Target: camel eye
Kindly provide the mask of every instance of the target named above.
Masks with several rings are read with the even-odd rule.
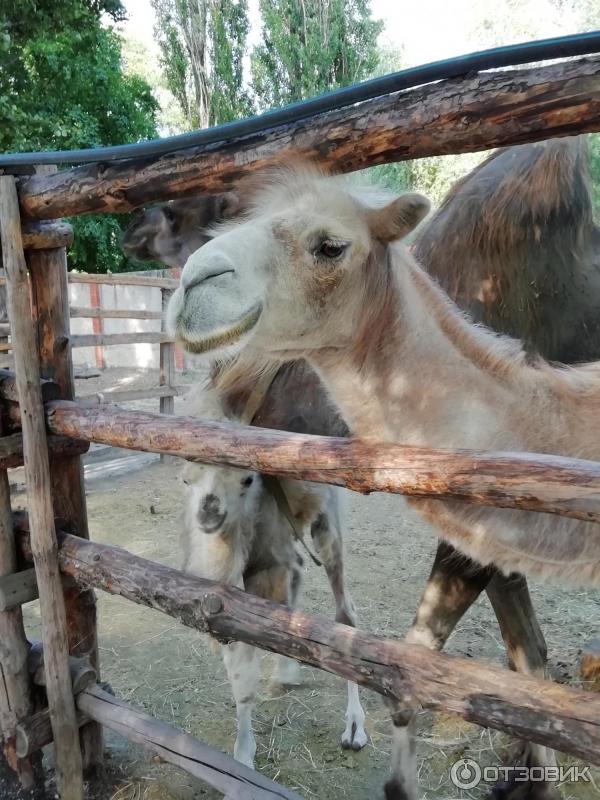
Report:
[[[316,251],[316,255],[330,260],[334,260],[340,258],[346,250],[348,246],[348,243],[326,239],[320,243]]]
[[[253,478],[252,476],[248,476],[242,480],[242,486],[247,487],[249,487],[253,482]]]

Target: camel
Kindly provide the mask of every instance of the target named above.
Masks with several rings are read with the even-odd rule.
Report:
[[[189,258],[168,309],[168,326],[190,351],[220,358],[238,355],[285,362],[303,358],[315,369],[352,432],[363,439],[435,447],[532,451],[595,459],[600,458],[600,443],[593,433],[600,397],[600,366],[560,368],[526,354],[520,343],[470,323],[400,243],[428,213],[429,201],[414,192],[397,197],[354,186],[343,179],[324,176],[307,167],[280,171],[268,178],[241,221],[225,224],[207,244]],[[507,573],[517,569],[542,577],[594,584],[600,579],[600,528],[595,524],[515,510],[476,507],[453,501],[411,498],[410,503],[437,535],[482,565],[494,565]],[[388,798],[415,797],[414,764],[405,728],[398,724],[394,744],[394,774],[386,789]],[[529,664],[515,663],[516,668],[529,669]]]
[[[184,467],[182,478],[187,488],[185,523],[182,539],[183,570],[191,574],[237,586],[255,595],[292,607],[296,605],[302,581],[303,560],[291,528],[261,475],[252,471],[190,463]],[[335,598],[338,620],[355,626],[355,609],[344,582],[340,514],[340,489],[306,482],[288,480],[280,482],[298,528],[309,531],[327,575]],[[223,659],[236,703],[237,733],[234,749],[235,758],[253,768],[256,745],[252,725],[252,713],[260,681],[261,651],[240,641],[222,646]],[[358,750],[366,744],[365,719],[356,683],[348,682],[348,699],[341,746]],[[212,386],[195,388],[186,398],[186,413],[212,419],[232,419],[225,412],[220,395]],[[285,687],[298,684],[297,662],[280,656],[276,682]]]

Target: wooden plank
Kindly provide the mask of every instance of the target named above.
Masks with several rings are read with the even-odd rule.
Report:
[[[163,312],[140,309],[118,309],[96,308],[89,308],[74,306],[70,306],[70,318],[93,318],[128,319],[159,320],[163,318]]]
[[[106,334],[91,334],[73,335],[71,338],[71,347],[76,348],[94,346],[108,346],[138,344],[159,344],[167,341],[172,342],[173,340],[166,332],[141,332]]]
[[[14,178],[0,175],[0,227],[4,265],[8,279],[8,306],[15,344],[14,351],[19,398],[22,415],[24,449],[32,548],[41,602],[42,637],[46,653],[48,677],[47,692],[55,744],[56,778],[61,800],[83,800],[82,760],[68,665],[67,619],[56,555],[57,544],[55,535],[49,460],[40,386],[40,374],[28,279],[21,239],[21,222]]]
[[[160,344],[159,361],[159,383],[161,387],[172,387],[175,382],[175,344],[171,341]],[[173,415],[175,410],[174,399],[174,395],[170,394],[160,398],[159,403],[159,412],[162,414]],[[162,319],[161,330],[166,333],[166,311],[168,304],[168,298],[165,292],[162,292],[162,307],[165,314]],[[170,463],[174,460],[172,456],[161,454],[160,459],[162,463]]]
[[[71,401],[75,392],[71,354],[66,252],[64,248],[49,250],[36,250],[28,253],[37,346],[42,377],[55,382],[61,397]],[[85,538],[89,537],[82,461],[79,455],[54,456],[50,462],[50,483],[55,516],[61,519],[71,532]],[[99,674],[95,595],[72,586],[64,588],[69,652],[72,656],[87,657]],[[100,767],[103,759],[103,742],[101,728],[94,722],[82,728],[80,737],[83,753],[83,766],[87,773]]]
[[[93,274],[77,273],[71,272],[68,276],[69,283],[93,283],[114,286],[118,285],[139,286],[151,287],[175,290],[179,285],[179,281],[168,278],[162,278],[151,276],[146,276],[141,272],[134,275],[130,273],[124,274],[105,274],[101,275]]]
[[[4,575],[0,579],[0,612],[10,611],[18,608],[24,604],[39,598],[35,568],[25,570]]]
[[[436,82],[253,134],[236,141],[191,148],[166,155],[81,166],[47,178],[25,177],[20,182],[20,199],[24,213],[34,218],[48,218],[86,213],[126,212],[146,203],[200,193],[216,193],[232,187],[242,179],[274,163],[284,163],[301,156],[335,172],[349,172],[380,164],[446,154],[476,151],[600,130],[600,61],[597,57],[565,61],[539,67],[469,74],[457,79]]]
[[[123,549],[85,541],[67,534],[60,534],[59,562],[63,573],[87,584],[162,612],[193,628],[206,632],[223,642],[237,640],[290,657],[356,682],[402,704],[450,712],[479,725],[505,731],[519,738],[538,742],[600,765],[600,696],[518,674],[506,669],[473,660],[430,651],[424,647],[382,637],[333,622],[326,618],[277,605],[239,590],[190,575],[134,555]],[[26,534],[19,535],[19,549],[27,553]]]
[[[33,706],[33,700],[30,692],[27,665],[28,644],[26,638],[20,606],[2,609],[0,604],[0,739],[3,743],[3,752],[8,763],[17,773],[24,788],[31,788],[34,782],[33,767],[27,757],[19,757],[16,748],[17,724],[31,713]],[[9,483],[6,469],[1,469],[0,474],[0,581],[18,568],[14,542]]]
[[[551,455],[460,450],[445,450],[291,433],[182,416],[164,416],[147,412],[123,410],[115,406],[85,407],[79,404],[56,401],[46,405],[48,429],[53,433],[97,443],[147,452],[163,453],[207,463],[228,465],[291,478],[338,485],[363,493],[378,491],[397,493],[415,497],[433,497],[459,500],[483,506],[523,509],[556,514],[600,523],[600,463]]]
[[[52,222],[41,222],[35,223],[31,222],[23,226],[22,233],[23,248],[26,250],[35,249],[47,249],[61,247],[69,247],[73,242],[73,227],[64,221],[54,221]]]
[[[183,769],[223,793],[232,800],[300,800],[300,795],[276,783],[232,758],[168,724],[132,707],[97,687],[92,687],[78,695],[77,704],[80,711],[118,733],[128,740],[138,743],[151,752],[159,755],[162,759]]]
[[[116,403],[129,402],[139,400],[179,396],[180,393],[177,387],[162,386],[135,390],[111,391],[82,396],[76,402],[92,406],[107,403]]]

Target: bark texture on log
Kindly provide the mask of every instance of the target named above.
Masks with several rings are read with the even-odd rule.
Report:
[[[75,394],[70,342],[69,298],[68,294],[66,249],[60,249],[30,251],[28,255],[40,367],[42,377],[55,383],[62,398],[72,400]],[[72,533],[89,539],[83,469],[80,455],[54,456],[50,463],[50,476],[54,513]],[[93,591],[82,591],[77,587],[64,587],[70,655],[88,658],[99,673],[96,611],[96,603]],[[82,728],[81,735],[84,768],[94,768],[102,763],[103,747],[101,728],[94,723]]]
[[[42,634],[46,657],[47,692],[55,744],[56,777],[61,800],[83,800],[82,763],[75,709],[68,668],[67,620],[60,576],[58,569],[49,461],[40,384],[40,373],[28,278],[21,238],[21,224],[14,178],[0,175],[0,226],[4,265],[8,279],[8,306],[12,327],[17,384],[22,422],[31,540],[41,602]]]
[[[188,575],[117,548],[84,541],[66,534],[60,534],[59,562],[63,573],[87,584],[168,614],[183,624],[211,634],[223,642],[238,640],[290,657],[356,682],[403,704],[451,712],[477,724],[505,731],[525,740],[531,740],[600,764],[600,696],[519,675],[501,668],[432,651],[423,647],[387,639],[266,601],[237,589]]]
[[[36,176],[20,180],[20,200],[24,214],[34,218],[51,218],[84,213],[126,212],[146,203],[194,194],[219,192],[270,164],[302,157],[336,171],[350,172],[374,165],[435,155],[468,152],[600,130],[600,85],[599,58],[571,60],[542,67],[498,72],[486,72],[418,87],[228,142],[174,152],[169,155],[87,165],[44,178]]]
[[[16,753],[19,758],[27,758],[35,754],[44,747],[52,743],[53,739],[50,717],[50,713],[48,709],[44,709],[23,720],[17,725],[16,742]],[[83,713],[77,712],[77,722],[80,727],[90,721]]]
[[[11,610],[3,610],[0,614],[0,737],[7,762],[17,773],[24,788],[30,788],[33,783],[33,769],[31,763],[21,758],[16,750],[16,729],[19,722],[31,712],[32,705],[27,664],[28,645],[24,628],[21,607],[16,607]],[[0,577],[13,574],[17,566],[10,501],[10,489],[6,469],[0,469]]]
[[[232,800],[302,800],[298,794],[274,782],[232,758],[168,724],[132,707],[97,687],[92,687],[78,696],[77,703],[79,710],[131,741],[138,743],[168,762],[178,766],[222,792]]]
[[[23,465],[23,443],[21,433],[17,433],[12,435],[0,438],[0,469],[4,470],[18,467]],[[86,452],[90,448],[88,443],[67,438],[50,435],[48,438],[48,443],[50,459],[67,455],[80,455]],[[20,413],[18,419],[20,425]]]
[[[73,242],[74,235],[72,226],[67,223],[60,221],[49,222],[31,223],[23,226],[22,233],[23,248],[26,250],[35,249],[47,249],[63,247],[69,247]]]
[[[340,485],[359,492],[387,491],[418,497],[453,499],[483,505],[547,512],[600,523],[600,463],[540,454],[500,453],[463,450],[450,451],[291,433],[180,416],[167,417],[147,412],[127,411],[115,406],[86,407],[76,402],[59,402],[46,404],[47,424],[52,433],[129,449],[168,454],[212,464],[224,464],[292,478]]]

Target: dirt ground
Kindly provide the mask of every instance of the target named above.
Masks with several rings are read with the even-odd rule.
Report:
[[[99,626],[103,680],[109,680],[118,696],[218,748],[231,753],[235,734],[235,711],[221,659],[201,635],[158,613],[118,598],[99,593]],[[302,666],[302,686],[278,697],[268,684],[273,658],[266,654],[262,695],[255,713],[258,770],[296,790],[305,798],[360,800],[382,797],[382,787],[387,775],[390,744],[388,716],[378,696],[363,690],[361,694],[367,715],[368,745],[358,755],[340,749],[346,690],[342,679]],[[347,493],[346,560],[348,578],[363,628],[390,637],[401,637],[409,627],[432,562],[436,542],[406,508],[402,498],[384,495],[364,497]],[[92,538],[100,542],[122,546],[139,555],[174,566],[180,566],[179,537],[182,495],[178,477],[179,465],[152,462],[105,477],[101,468],[88,469],[88,505]],[[486,784],[465,792],[452,786],[449,769],[459,758],[471,757],[482,766],[500,764],[507,753],[507,737],[490,730],[483,730],[450,716],[426,712],[419,714],[419,776],[423,800],[465,797],[476,799],[486,796]],[[577,686],[578,659],[583,643],[599,633],[600,591],[532,585],[532,595],[548,645],[550,669],[557,680]],[[149,754],[108,732],[108,769],[104,785],[92,793],[99,800],[213,800],[221,795],[171,766],[154,762]],[[447,652],[504,664],[504,652],[497,625],[484,596],[457,628],[447,647]],[[312,564],[306,570],[302,608],[332,616],[333,604],[323,572]],[[599,796],[600,770],[591,770],[592,781],[563,784],[559,789],[564,800],[590,800]],[[39,610],[36,602],[24,608],[29,632],[34,636],[39,628]],[[80,395],[105,390],[106,378],[81,385]],[[154,410],[159,401],[149,401],[136,405]],[[0,797],[9,797],[0,777]],[[138,377],[135,387],[153,377]],[[119,376],[112,373],[112,385],[119,385]],[[559,763],[577,763],[563,757]]]

